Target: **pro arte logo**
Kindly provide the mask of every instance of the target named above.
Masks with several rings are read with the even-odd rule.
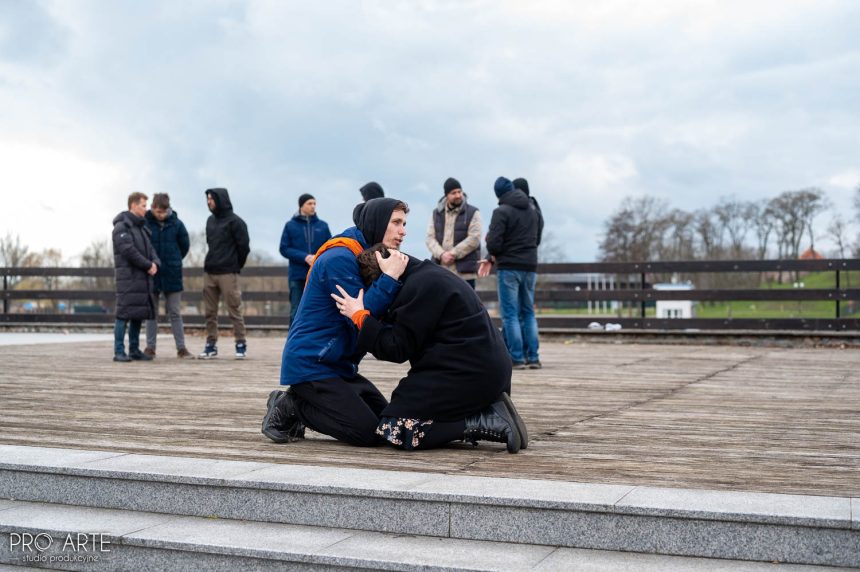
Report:
[[[106,553],[110,552],[110,541],[107,534],[101,533],[69,533],[62,537],[56,538],[51,534],[47,533],[11,532],[9,536],[9,548],[11,553],[22,555],[21,562],[27,564],[35,563],[90,562],[96,562]]]

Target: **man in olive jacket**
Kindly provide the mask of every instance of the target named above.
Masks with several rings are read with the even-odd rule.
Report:
[[[206,237],[208,248],[204,263],[204,288],[203,293],[205,318],[207,337],[205,349],[199,357],[206,359],[218,357],[217,347],[218,331],[217,312],[220,299],[223,294],[234,330],[236,359],[245,359],[247,350],[245,325],[242,312],[241,292],[239,286],[239,273],[244,266],[250,251],[250,242],[246,224],[234,211],[226,188],[213,188],[206,191],[207,205],[211,213],[207,221],[206,230]]]
[[[123,362],[153,359],[139,350],[139,338],[142,321],[153,318],[155,314],[156,301],[153,279],[157,272],[160,261],[150,241],[150,231],[145,222],[148,196],[139,192],[135,192],[128,196],[128,210],[120,213],[113,219],[114,228],[112,235],[115,269],[116,297],[116,308],[114,361]],[[129,336],[129,353],[126,355],[124,343],[126,328]]]

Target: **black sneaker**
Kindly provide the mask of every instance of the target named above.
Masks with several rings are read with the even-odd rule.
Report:
[[[113,361],[116,362],[130,362],[131,358],[124,352],[119,352],[114,354]]]
[[[526,363],[522,362],[513,362],[512,365],[512,369],[515,370],[522,370],[527,369],[527,367]]]
[[[541,369],[542,365],[540,361],[536,359],[536,361],[527,362],[526,364],[529,370],[530,369]]]
[[[244,342],[240,342],[235,344],[235,359],[240,360],[246,358],[247,352],[247,344]]]
[[[304,438],[305,428],[297,416],[292,396],[287,391],[273,390],[267,400],[267,411],[262,422],[262,433],[276,443],[284,443]]]
[[[129,352],[129,359],[136,361],[149,361],[153,360],[153,357],[146,354],[138,349]]]

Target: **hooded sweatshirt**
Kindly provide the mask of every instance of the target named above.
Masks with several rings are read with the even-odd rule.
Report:
[[[211,274],[224,274],[239,273],[244,266],[250,252],[249,237],[246,224],[239,216],[234,213],[227,189],[221,188],[215,188],[206,190],[206,194],[211,194],[215,203],[215,209],[209,217],[206,226],[206,237],[208,248],[204,263],[204,272]]]

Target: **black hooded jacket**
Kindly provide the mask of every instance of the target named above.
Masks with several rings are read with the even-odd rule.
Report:
[[[499,205],[493,212],[486,240],[487,250],[495,259],[497,269],[510,270],[537,271],[537,247],[539,243],[539,218],[537,209],[533,207],[529,197],[518,189],[504,193],[499,199]]]
[[[160,267],[161,263],[150,241],[150,229],[146,226],[144,217],[139,217],[128,211],[122,211],[113,220],[114,227],[112,235],[115,269],[116,299],[116,318],[123,320],[142,320],[155,318],[155,291],[153,278],[147,274],[153,263]]]
[[[411,257],[402,278],[403,287],[393,301],[383,322],[370,315],[363,321],[358,338],[359,350],[370,352],[379,359],[397,363],[410,362],[411,367],[392,394],[391,401],[381,416],[452,421],[461,420],[491,404],[502,391],[510,392],[511,374],[511,360],[501,336],[474,290],[463,280],[449,271],[429,261],[420,261]]]
[[[376,198],[356,206],[353,213],[353,218],[356,225],[370,246],[382,242],[388,227],[395,206],[402,201],[391,198]]]
[[[239,216],[234,213],[227,189],[221,188],[207,189],[206,194],[211,194],[215,203],[215,209],[209,217],[206,226],[206,237],[208,248],[204,263],[204,272],[211,274],[224,274],[239,273],[244,266],[250,251],[250,242],[246,224]]]

